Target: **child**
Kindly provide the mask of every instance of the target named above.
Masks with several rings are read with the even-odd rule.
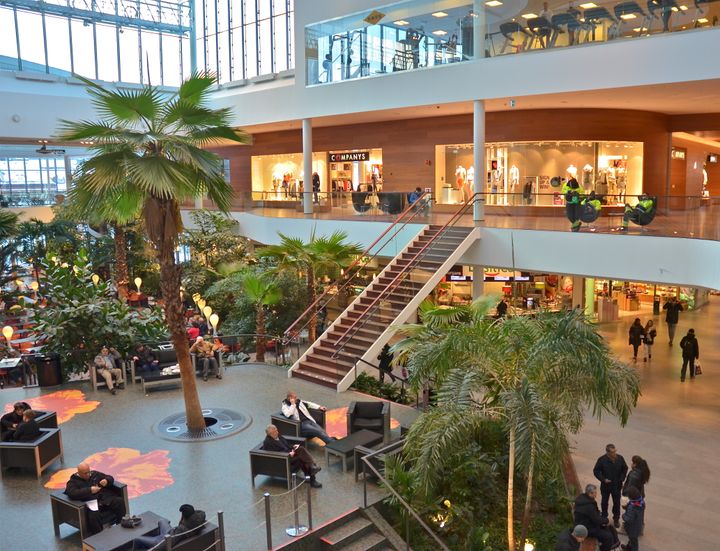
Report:
[[[629,500],[626,510],[623,514],[624,529],[629,538],[628,544],[622,546],[623,551],[639,551],[638,539],[643,527],[644,521],[645,502],[637,488],[630,486],[627,490],[627,495]]]

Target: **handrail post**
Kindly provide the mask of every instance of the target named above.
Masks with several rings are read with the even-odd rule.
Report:
[[[362,471],[363,477],[363,502],[364,508],[368,508],[367,491],[367,479],[366,462],[364,456],[362,459],[363,465],[362,464],[363,473]]]
[[[307,501],[308,517],[308,529],[311,530],[313,529],[312,515],[311,494],[312,496],[311,489],[311,483],[310,485],[311,480],[309,476],[305,476],[305,480],[307,491],[307,498],[306,496]]]
[[[410,515],[406,513],[405,522],[405,533],[406,547],[406,551],[410,551],[410,526],[409,519]]]
[[[225,546],[224,515],[223,511],[218,511],[217,516],[218,514],[218,526],[220,546],[220,551],[225,551]]]
[[[265,511],[266,535],[267,549],[270,550],[272,549],[272,536],[271,521],[270,498],[270,493],[264,493]]]
[[[297,491],[297,477],[296,473],[292,473],[291,486],[292,484],[292,501],[294,510],[294,514],[293,518],[294,522],[293,526],[286,528],[286,533],[292,537],[297,537],[308,531],[308,527],[300,524],[299,519],[299,509]]]

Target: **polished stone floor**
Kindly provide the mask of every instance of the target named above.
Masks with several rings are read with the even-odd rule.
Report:
[[[668,346],[667,327],[662,316],[654,316],[659,333],[650,364],[641,360],[636,365],[642,381],[642,395],[638,407],[625,427],[621,428],[616,419],[606,417],[600,422],[588,420],[577,441],[574,459],[581,484],[595,482],[592,471],[596,459],[604,453],[604,446],[612,441],[628,462],[633,455],[639,455],[647,460],[652,473],[647,492],[646,528],[640,544],[643,551],[720,549],[714,524],[720,517],[720,504],[718,474],[720,411],[720,347],[717,340],[720,333],[720,297],[713,296],[709,305],[694,312],[682,313],[674,346]],[[681,353],[678,345],[680,339],[691,327],[695,329],[699,341],[701,362],[704,372],[693,381],[680,382]],[[627,331],[632,319],[625,319],[618,323],[600,326],[622,359],[632,361],[632,347],[627,344]],[[649,316],[642,315],[643,324]]]
[[[107,474],[116,474],[118,479],[145,478],[151,482],[137,484],[140,495],[130,499],[131,512],[153,511],[177,522],[179,505],[188,502],[214,516],[219,509],[225,512],[227,550],[265,550],[265,535],[263,493],[284,494],[286,489],[282,481],[257,476],[255,490],[251,486],[248,451],[263,439],[265,427],[289,389],[295,389],[300,396],[332,408],[340,408],[355,400],[367,400],[366,396],[351,392],[338,394],[328,389],[286,377],[285,369],[264,365],[245,364],[227,369],[225,380],[198,381],[204,407],[226,407],[252,416],[253,423],[239,435],[200,444],[162,440],[153,432],[153,425],[166,416],[184,409],[180,389],[156,391],[145,397],[139,386],[130,386],[113,397],[106,391],[93,392],[88,382],[43,390],[6,389],[0,392],[0,405],[65,389],[84,391],[86,401],[100,401],[99,405],[75,404],[79,409],[91,411],[76,414],[61,425],[65,454],[65,465],[54,464],[38,482],[31,474],[6,472],[0,484],[0,507],[4,521],[0,548],[33,551],[79,549],[80,541],[77,531],[68,525],[61,526],[61,539],[54,538],[47,484],[63,485],[69,473],[59,472],[64,468],[70,469],[93,454],[105,452],[90,463],[101,460],[115,467]],[[362,504],[362,483],[355,483],[352,471],[344,475],[338,462],[326,467],[322,447],[313,445],[309,448],[323,469],[317,476],[324,488],[312,491],[313,518],[316,525]],[[293,508],[289,494],[272,499],[273,543],[277,545],[288,540],[284,529],[291,524]],[[392,405],[391,416],[403,424],[411,424],[416,415],[414,409]],[[300,494],[300,519],[306,522],[305,491]],[[32,523],[31,531],[23,524]]]

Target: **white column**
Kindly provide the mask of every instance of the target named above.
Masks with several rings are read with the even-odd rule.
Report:
[[[303,209],[304,214],[313,214],[312,182],[312,128],[311,119],[303,119],[302,124],[303,156]]]
[[[484,57],[486,28],[485,6],[483,0],[474,0],[473,3],[474,22],[473,29],[473,59],[480,59]]]
[[[472,266],[473,270],[472,293],[472,299],[474,300],[480,297],[484,294],[484,267],[477,265]]]
[[[473,104],[473,134],[474,156],[474,178],[473,193],[480,193],[484,191],[486,177],[485,162],[485,108],[483,100],[475,100]],[[473,212],[473,221],[484,221],[484,207],[485,197],[481,196],[474,201]]]
[[[203,201],[204,198],[203,195],[197,195],[195,198],[195,210],[199,210],[204,208]]]
[[[584,309],[585,286],[584,277],[574,276],[572,278],[573,285],[572,298],[572,309],[580,305],[580,309]]]

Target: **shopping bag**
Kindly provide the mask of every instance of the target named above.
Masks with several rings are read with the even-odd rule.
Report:
[[[700,375],[703,373],[702,370],[701,366],[699,362],[698,361],[695,365],[695,375]]]

